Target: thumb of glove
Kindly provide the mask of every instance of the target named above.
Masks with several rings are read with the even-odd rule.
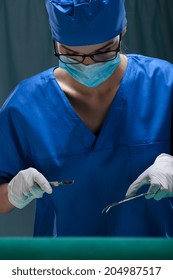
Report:
[[[150,184],[150,179],[148,175],[148,169],[147,169],[130,185],[126,193],[126,196],[124,197],[128,198],[132,196],[135,196],[138,190],[143,186],[147,184]]]

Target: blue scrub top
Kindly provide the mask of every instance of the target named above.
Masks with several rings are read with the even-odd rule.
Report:
[[[140,198],[113,208],[106,214],[101,213],[103,208],[110,203],[123,199],[130,184],[147,168],[151,165],[160,153],[170,153],[170,136],[173,82],[173,66],[165,61],[137,55],[128,55],[128,65],[119,89],[112,103],[99,135],[95,136],[79,117],[55,79],[52,68],[20,83],[2,107],[0,114],[0,183],[9,182],[19,171],[33,166],[44,175],[48,181],[75,179],[74,185],[54,188],[52,195],[44,194],[43,198],[37,200],[34,236],[113,236],[166,237],[173,236],[173,199],[165,198],[159,201],[151,199]]]

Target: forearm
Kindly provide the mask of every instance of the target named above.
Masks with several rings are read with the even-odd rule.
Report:
[[[9,201],[8,198],[8,190],[7,188],[8,184],[1,184],[0,187],[0,212],[1,214],[10,212],[11,211],[15,208]]]

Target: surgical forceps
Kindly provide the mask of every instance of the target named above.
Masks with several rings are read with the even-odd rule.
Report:
[[[158,190],[155,192],[148,192],[142,193],[138,195],[132,196],[128,198],[126,198],[117,202],[107,205],[102,211],[102,213],[108,213],[109,210],[113,207],[128,201],[141,197],[146,195],[155,194],[159,191]]]

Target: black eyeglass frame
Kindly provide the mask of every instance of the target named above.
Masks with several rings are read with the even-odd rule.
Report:
[[[53,40],[54,54],[60,61],[66,64],[78,64],[83,63],[83,62],[87,56],[88,57],[90,58],[96,63],[105,62],[110,61],[116,59],[117,55],[120,51],[121,43],[121,34],[120,34],[118,47],[114,50],[99,52],[97,52],[93,54],[86,54],[82,55],[74,54],[70,55],[68,54],[58,53],[56,47],[56,42],[57,41]],[[93,58],[95,55],[99,55],[111,53],[111,52],[115,52],[115,55],[108,59],[104,60],[96,60]],[[69,57],[73,59],[74,56],[74,58],[75,62],[70,62],[68,63],[61,60],[61,56]],[[77,60],[75,60],[75,58],[79,58],[79,57],[83,59],[81,61]]]

